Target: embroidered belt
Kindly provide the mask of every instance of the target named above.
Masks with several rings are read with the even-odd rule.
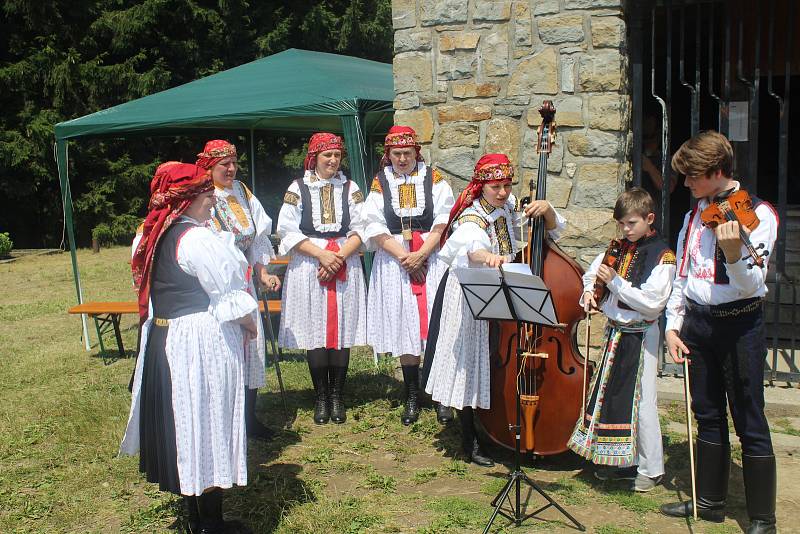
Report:
[[[655,321],[639,321],[631,323],[625,323],[625,324],[616,322],[609,319],[608,324],[610,328],[615,329],[624,333],[637,333],[646,331]]]
[[[153,321],[156,326],[164,327],[169,325],[169,319],[167,319],[155,317]]]
[[[696,313],[706,314],[716,318],[734,317],[754,312],[762,309],[763,305],[763,298],[759,297],[744,299],[717,305],[703,305],[687,298],[687,303],[686,305],[687,311],[692,311]]]

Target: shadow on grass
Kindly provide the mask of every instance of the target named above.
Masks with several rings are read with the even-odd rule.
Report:
[[[666,474],[663,483],[664,488],[670,491],[676,501],[691,500],[691,481],[689,452],[686,437],[671,433],[667,433],[664,437],[665,468]],[[742,469],[737,463],[731,462],[728,486],[728,496],[725,512],[726,516],[735,520],[744,532],[749,525],[744,496],[744,487]],[[732,453],[735,457],[739,448],[732,444]]]

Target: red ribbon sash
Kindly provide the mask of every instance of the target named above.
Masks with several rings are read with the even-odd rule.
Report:
[[[326,349],[339,349],[338,326],[338,312],[336,287],[337,281],[346,281],[346,262],[334,275],[331,279],[326,282],[320,282],[321,285],[326,288],[327,300],[326,319]],[[339,252],[340,248],[335,239],[328,239],[328,243],[325,250],[335,252]]]
[[[427,295],[426,294],[426,281],[424,276],[421,282],[415,282],[412,278],[411,282],[412,294],[416,296],[418,309],[420,332],[420,340],[427,340],[428,330]],[[412,239],[410,245],[410,252],[416,252],[421,248],[424,242],[422,237],[422,233],[415,230],[412,234]]]

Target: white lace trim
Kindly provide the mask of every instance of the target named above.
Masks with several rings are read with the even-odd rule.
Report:
[[[416,175],[395,175],[392,165],[384,167],[384,175],[389,186],[392,208],[396,216],[401,217],[418,217],[422,215],[426,206],[424,184],[427,168],[424,162],[418,162]],[[417,206],[413,208],[401,208],[399,202],[399,186],[402,184],[413,184],[415,188],[416,200]]]
[[[342,227],[343,206],[342,205],[342,189],[346,183],[347,179],[341,171],[338,171],[336,175],[327,180],[319,178],[313,170],[306,170],[303,179],[304,184],[308,186],[310,192],[312,216],[312,222],[316,231],[321,232],[339,232]],[[333,185],[333,198],[336,223],[323,224],[321,220],[322,215],[320,194],[319,192],[321,188],[329,184]]]

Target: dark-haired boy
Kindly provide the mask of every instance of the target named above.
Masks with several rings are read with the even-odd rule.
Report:
[[[633,480],[632,490],[642,492],[650,491],[659,483],[664,473],[663,448],[657,408],[656,382],[659,335],[658,319],[668,300],[675,271],[675,254],[651,226],[655,218],[653,198],[644,189],[635,187],[619,195],[613,212],[623,238],[616,270],[603,263],[604,254],[598,255],[584,276],[584,290],[581,303],[587,311],[598,306],[608,318],[607,335],[603,353],[587,396],[587,406],[583,418],[578,421],[567,446],[597,465],[608,466],[595,471],[595,475],[602,480]],[[596,278],[606,283],[608,295],[599,303],[593,298]]]
[[[730,461],[730,449],[726,405],[730,405],[734,425],[742,447],[742,464],[748,515],[751,521],[747,534],[775,533],[776,467],[768,424],[764,413],[763,370],[767,348],[764,334],[763,299],[766,293],[767,257],[759,267],[748,257],[740,237],[738,222],[727,222],[713,229],[702,224],[700,217],[702,210],[740,188],[739,183],[732,178],[733,150],[727,139],[716,131],[705,131],[686,141],[673,156],[672,169],[685,176],[685,184],[699,203],[686,215],[678,243],[678,269],[667,308],[666,339],[670,354],[678,364],[684,361],[676,354],[679,348],[690,360],[689,370],[693,409],[698,427],[696,479],[698,515],[704,519],[721,522],[724,518]],[[761,223],[748,237],[754,246],[772,251],[777,236],[778,220],[773,208],[767,203],[753,197],[755,211]],[[687,501],[662,506],[662,512],[670,516],[687,517],[692,516],[692,502]]]

